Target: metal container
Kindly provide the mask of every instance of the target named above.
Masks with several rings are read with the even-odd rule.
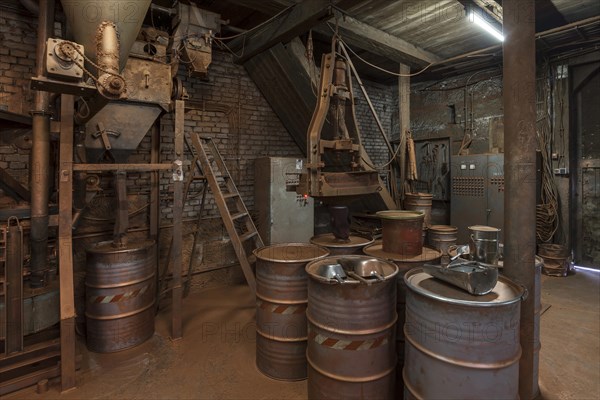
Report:
[[[423,245],[423,227],[424,213],[420,211],[385,210],[377,212],[376,215],[382,220],[383,250],[387,252],[405,256],[416,256],[421,254]]]
[[[406,287],[404,280],[405,274],[412,269],[421,267],[426,263],[439,263],[442,255],[440,251],[428,247],[424,247],[421,255],[413,257],[403,257],[398,255],[387,253],[383,251],[381,241],[375,241],[373,244],[364,248],[364,253],[371,256],[392,261],[398,266],[399,271],[397,279],[397,288],[396,309],[398,317],[396,335],[396,350],[398,358],[397,367],[397,381],[396,386],[397,398],[402,398],[404,389],[403,383],[402,372],[404,364],[404,352],[405,346],[404,327],[405,319]]]
[[[431,219],[432,201],[433,195],[428,193],[406,193],[404,205],[406,210],[419,211],[424,213],[424,224],[427,228],[431,226]]]
[[[458,228],[454,226],[444,225],[434,225],[430,227],[428,234],[429,246],[430,246],[441,251],[444,254],[448,254],[448,247],[456,245],[457,240]]]
[[[525,294],[525,290],[505,277],[500,277],[496,286],[491,293],[481,296],[473,296],[460,289],[444,283],[419,269],[414,269],[405,275],[404,279],[407,285],[405,334],[406,338],[406,363],[403,371],[406,399],[483,399],[519,399],[519,361],[521,354],[519,338],[521,301]]]
[[[395,326],[397,318],[395,309],[397,266],[390,262],[357,255],[344,256],[342,264],[367,262],[372,268],[375,262],[381,271],[381,277],[366,278],[366,281],[353,279],[351,275],[342,283],[319,274],[322,269],[322,265],[336,263],[340,257],[329,257],[309,263],[306,268],[309,277],[308,288],[308,307],[307,316],[309,327],[309,338],[307,351],[308,369],[308,399],[390,399],[394,397],[395,368],[396,364],[395,343]]]
[[[471,257],[473,261],[481,262],[486,264],[497,265],[500,257],[500,251],[499,247],[500,241],[499,237],[500,229],[494,227],[478,225],[468,227],[470,234],[470,239],[469,244]]]
[[[569,266],[568,259],[568,251],[566,247],[558,244],[540,244],[538,247],[538,256],[543,259],[542,271],[545,275],[552,276],[564,277],[568,275]]]
[[[291,243],[266,246],[253,251],[257,259],[256,266],[257,299],[256,318],[256,365],[260,371],[271,378],[291,381],[306,379],[307,375],[306,359],[307,329],[306,315],[307,293],[307,279],[305,267],[308,262],[326,257],[329,253],[325,248],[310,244]]]
[[[154,244],[153,239],[139,242],[131,242],[123,247],[114,247],[112,241],[101,242],[87,249],[86,276],[85,282],[86,290],[86,310],[87,346],[89,350],[102,353],[118,351],[140,345],[154,334],[154,306],[156,298]]]
[[[364,247],[373,243],[374,240],[365,237],[354,235],[349,235],[348,241],[344,241],[336,238],[332,233],[323,234],[315,236],[310,239],[310,243],[327,248],[331,255],[342,255],[361,254]]]

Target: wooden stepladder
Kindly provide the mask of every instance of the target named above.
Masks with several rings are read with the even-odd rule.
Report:
[[[251,265],[255,262],[255,258],[252,254],[253,250],[263,246],[263,242],[220,153],[211,137],[202,136],[197,133],[190,133],[191,141],[191,146],[186,135],[186,142],[194,157],[192,169],[197,168],[201,174],[197,177],[206,181],[214,197],[222,219],[247,282],[254,295],[256,289],[255,277]],[[201,209],[204,208],[204,195],[203,197]],[[194,179],[193,174],[189,179]]]

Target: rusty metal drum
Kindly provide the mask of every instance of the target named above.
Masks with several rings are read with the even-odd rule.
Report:
[[[433,195],[428,193],[422,193],[419,192],[415,193],[405,193],[405,200],[404,204],[406,209],[407,210],[424,212],[424,226],[429,227],[431,226],[431,219],[432,203]]]
[[[326,257],[329,253],[327,249],[316,245],[300,243],[287,243],[268,246],[257,249],[253,252],[257,259],[256,266],[257,299],[256,318],[256,365],[260,371],[271,378],[290,381],[306,379],[307,375],[306,356],[307,334],[306,308],[307,304],[307,276],[304,268],[308,262]]]
[[[310,243],[327,248],[331,255],[342,255],[361,254],[364,247],[372,244],[374,240],[366,237],[355,235],[350,235],[347,241],[338,239],[331,233],[324,234],[315,236],[310,239]]]
[[[342,257],[329,257],[308,264],[306,270],[309,276],[308,289],[308,306],[307,315],[309,330],[307,353],[308,369],[308,399],[392,399],[394,395],[396,357],[395,350],[395,326],[397,318],[395,307],[397,266],[390,262],[365,256],[350,255]],[[350,275],[346,266],[347,277],[340,282],[323,274],[323,270],[335,265],[338,263],[343,264],[369,265],[380,270],[377,278],[367,273]]]
[[[419,269],[414,269],[403,277],[407,286],[405,331],[406,341],[406,360],[403,372],[406,399],[452,398],[463,399],[519,399],[519,361],[521,354],[519,338],[521,301],[525,294],[525,289],[500,275],[497,285],[490,294],[475,296],[438,280]]]
[[[423,227],[424,213],[420,211],[390,210],[376,212],[376,215],[382,220],[382,245],[384,251],[405,256],[416,256],[422,253],[423,239]]]
[[[451,246],[457,245],[456,244],[458,232],[458,228],[454,226],[446,225],[432,225],[429,230],[428,235],[429,246],[438,250],[439,250],[444,254],[448,254],[448,248]]]
[[[86,328],[87,346],[89,350],[103,353],[120,351],[141,344],[154,334],[154,322],[156,294],[156,286],[154,248],[155,244],[153,240],[131,242],[123,247],[114,247],[111,241],[101,242],[87,249],[86,274],[85,282],[86,292]]]
[[[405,257],[399,255],[383,252],[382,248],[381,241],[375,241],[372,245],[365,247],[364,253],[371,256],[392,261],[398,266],[399,272],[397,278],[397,286],[396,309],[398,317],[396,333],[396,350],[398,358],[397,365],[397,379],[396,386],[397,398],[402,398],[404,388],[403,384],[402,371],[404,364],[404,351],[405,347],[404,328],[405,318],[406,286],[404,279],[405,274],[412,269],[421,267],[426,263],[439,263],[442,255],[440,251],[428,247],[424,247],[421,256]]]

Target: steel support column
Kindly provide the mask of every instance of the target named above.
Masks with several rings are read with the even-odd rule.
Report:
[[[521,399],[526,400],[535,398],[539,391],[538,381],[539,333],[539,315],[535,318],[535,272],[536,226],[535,206],[536,192],[536,121],[535,86],[536,82],[535,59],[535,13],[534,0],[504,0],[503,5],[503,15],[505,40],[503,45],[504,63],[503,70],[504,86],[505,177],[506,181],[505,204],[505,231],[504,272],[508,277],[525,286],[530,294],[526,300],[522,302],[520,325],[520,338],[522,353],[520,362],[519,393]]]

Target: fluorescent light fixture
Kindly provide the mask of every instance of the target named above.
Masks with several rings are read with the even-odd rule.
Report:
[[[590,272],[600,273],[600,269],[591,268],[579,266],[575,265],[574,268],[579,270],[592,271]]]
[[[474,11],[469,11],[469,21],[474,23],[483,29],[502,42],[504,41],[504,37],[502,33],[492,25]]]

